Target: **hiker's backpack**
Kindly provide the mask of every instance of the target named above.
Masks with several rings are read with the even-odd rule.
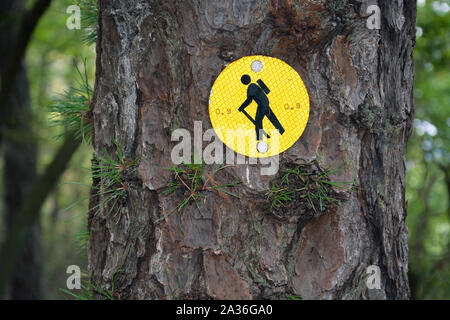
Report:
[[[270,90],[269,89],[261,79],[258,79],[257,82],[261,89],[267,94],[271,93],[270,92]]]

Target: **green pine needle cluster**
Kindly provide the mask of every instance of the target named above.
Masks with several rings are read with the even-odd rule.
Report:
[[[109,210],[106,216],[108,216],[126,202],[128,195],[128,188],[129,186],[125,178],[125,174],[131,170],[136,166],[137,159],[131,160],[125,158],[122,149],[115,140],[114,143],[116,150],[116,154],[114,158],[109,155],[105,150],[103,157],[97,154],[92,165],[92,174],[91,176],[93,180],[98,180],[99,184],[93,187],[95,194],[99,201],[94,207],[90,209],[96,215],[104,208],[109,207]]]
[[[81,280],[82,283],[80,285],[81,288],[79,293],[76,293],[64,288],[60,288],[60,291],[77,300],[96,300],[95,294],[97,294],[103,297],[107,300],[115,300],[113,293],[109,290],[101,288],[94,284],[90,282],[85,280]]]
[[[285,188],[281,188],[278,186],[272,183],[271,188],[267,194],[267,197],[272,200],[271,205],[271,209],[278,207],[284,207],[286,202],[291,201],[293,196],[294,192],[290,190],[286,186]]]
[[[76,64],[75,66],[79,79],[76,83],[76,85],[71,87],[58,97],[50,107],[50,121],[53,126],[62,126],[68,131],[74,132],[77,139],[81,139],[90,144],[92,133],[92,124],[85,116],[88,111],[92,95],[92,89],[89,83],[86,64],[86,60],[83,60],[84,69],[83,73]],[[62,132],[59,137],[65,135]]]
[[[76,234],[76,240],[77,246],[80,251],[81,252],[85,252],[85,251],[87,248],[87,244],[89,240],[90,236],[90,232],[87,230],[83,231],[81,231]]]
[[[73,0],[72,4],[79,6],[81,11],[81,22],[83,30],[85,30],[85,34],[83,35],[82,40],[85,44],[90,45],[94,44],[96,42],[97,36],[98,15],[98,11],[97,0]]]
[[[181,216],[184,210],[189,204],[194,203],[201,216],[202,213],[199,202],[206,197],[205,193],[208,192],[216,191],[223,197],[228,199],[228,195],[239,199],[241,197],[227,190],[240,184],[240,182],[238,182],[227,184],[217,184],[214,179],[214,176],[221,170],[228,166],[222,166],[220,167],[210,174],[204,174],[204,164],[183,164],[179,166],[174,166],[168,169],[173,173],[173,179],[169,184],[166,190],[163,191],[163,194],[168,195],[173,193],[179,190],[184,194],[184,199],[168,213],[156,221],[156,224],[164,220],[175,212],[179,213],[178,219],[181,230]]]
[[[265,195],[271,202],[271,209],[277,211],[294,201],[301,202],[306,202],[308,208],[310,208],[315,212],[324,212],[328,206],[336,206],[340,204],[341,199],[337,198],[336,193],[333,188],[350,190],[355,184],[351,182],[334,182],[330,180],[330,176],[339,172],[342,168],[332,169],[323,169],[318,166],[313,170],[308,170],[306,166],[298,166],[294,168],[283,170],[281,178],[272,182],[270,191]],[[298,207],[299,203],[295,205]]]

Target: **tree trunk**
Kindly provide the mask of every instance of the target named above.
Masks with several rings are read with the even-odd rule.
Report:
[[[29,87],[25,64],[23,61],[16,75],[8,101],[7,119],[1,132],[4,162],[5,200],[7,233],[17,216],[22,205],[27,199],[36,180],[36,160],[37,154],[35,138],[32,131],[32,112],[30,102]],[[31,228],[30,235],[26,237],[22,252],[17,261],[11,280],[8,297],[12,299],[40,299],[42,295],[42,257],[40,237],[40,228],[39,219]],[[25,1],[14,1],[10,2],[3,2],[0,8],[7,20],[0,27],[0,40],[2,51],[0,55],[0,68],[2,76],[2,81],[11,81],[5,78],[5,71],[9,56],[16,41],[17,28],[20,21],[19,17],[24,14],[25,6]]]
[[[415,1],[385,1],[377,3],[381,10],[381,30],[367,28],[366,4],[346,0],[324,1],[265,0],[231,1],[109,1],[99,0],[99,38],[97,44],[97,73],[93,110],[94,132],[93,144],[97,153],[114,155],[114,140],[121,146],[127,159],[138,159],[138,169],[125,177],[128,196],[117,209],[108,214],[111,205],[106,205],[98,214],[90,213],[89,273],[96,285],[109,290],[114,286],[113,296],[124,299],[204,298],[227,299],[285,298],[295,294],[310,299],[405,299],[409,298],[405,193],[405,145],[412,128],[413,47],[415,40]],[[214,80],[228,63],[241,57],[256,54],[271,56],[284,60],[300,74],[309,92],[311,103],[310,118],[304,134],[294,146],[280,156],[280,168],[299,165],[329,167],[343,164],[346,170],[333,176],[334,180],[356,181],[357,189],[338,191],[345,200],[336,208],[329,207],[323,214],[284,212],[288,219],[278,219],[272,214],[266,195],[272,180],[280,176],[261,176],[258,165],[238,165],[223,169],[216,182],[220,184],[238,180],[243,184],[233,189],[242,199],[227,202],[220,193],[208,193],[201,205],[202,217],[191,202],[180,215],[177,211],[160,224],[155,221],[171,211],[183,198],[183,194],[163,194],[173,176],[166,168],[171,167],[171,131],[176,128],[186,128],[193,133],[194,121],[201,121],[204,130],[211,128],[208,109],[208,98]],[[367,289],[366,270],[372,264],[381,269],[381,289]],[[99,197],[92,196],[91,207],[99,203]],[[94,188],[100,184],[99,179],[94,179]],[[206,165],[206,172],[214,169]]]

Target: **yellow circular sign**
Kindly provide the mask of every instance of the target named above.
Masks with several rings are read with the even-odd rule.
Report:
[[[309,115],[309,96],[302,80],[298,73],[286,63],[276,58],[259,55],[242,57],[228,65],[220,74],[214,83],[210,94],[209,111],[212,125],[218,137],[230,148],[236,152],[246,156],[259,158],[274,156],[288,149],[300,138],[306,126]]]

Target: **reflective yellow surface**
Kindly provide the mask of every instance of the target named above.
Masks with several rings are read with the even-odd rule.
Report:
[[[306,126],[309,115],[309,96],[301,78],[297,72],[286,63],[276,58],[258,55],[240,58],[228,65],[220,74],[213,85],[210,96],[209,111],[212,125],[220,139],[230,148],[236,152],[251,157],[267,157],[275,155],[284,151],[293,145],[301,136]],[[266,95],[269,100],[269,106],[285,130],[282,136],[266,116],[263,120],[263,130],[267,132],[270,138],[263,135],[261,137],[269,146],[267,152],[261,154],[256,147],[257,143],[255,130],[255,126],[244,113],[237,110],[247,98],[247,86],[241,82],[242,75],[249,75],[252,83],[257,84],[257,80],[261,79],[271,92]],[[253,100],[245,110],[251,118],[255,119],[258,104]],[[253,61],[261,61],[262,69],[258,72],[251,70]],[[261,63],[253,64],[255,70],[260,69]]]

